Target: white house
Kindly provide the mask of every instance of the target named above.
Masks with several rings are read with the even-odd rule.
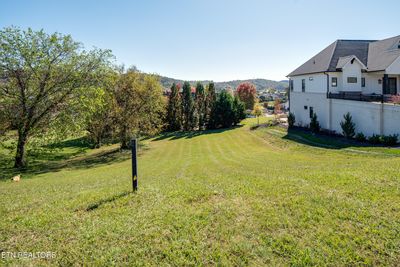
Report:
[[[388,135],[393,134],[400,134],[400,105],[394,104],[392,95],[397,95],[400,87],[400,36],[390,38],[378,41],[368,40],[337,40],[288,75],[290,87],[290,110],[295,116],[297,126],[309,126],[311,114],[316,113],[322,128],[338,133],[342,132],[340,125],[344,114],[350,112],[356,125],[356,131],[361,132],[367,136],[374,134]]]

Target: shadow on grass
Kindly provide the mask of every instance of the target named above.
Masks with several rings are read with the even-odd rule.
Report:
[[[110,198],[100,199],[100,200],[89,205],[85,210],[85,211],[89,212],[95,210],[101,206],[108,203],[112,202],[118,199],[133,193],[132,191],[126,191],[119,194],[109,197]],[[75,210],[78,211],[80,210]]]
[[[76,169],[86,169],[102,165],[111,164],[124,161],[130,158],[130,150],[122,151],[118,148],[114,149],[100,152],[95,154],[89,155],[84,155],[75,157],[78,153],[67,154],[70,156],[53,157],[51,160],[46,159],[46,161],[40,162],[33,162],[25,169],[16,169],[12,168],[12,162],[4,166],[2,165],[0,168],[0,179],[8,179],[17,174],[22,174],[23,178],[45,173],[52,172],[56,172],[61,170],[65,168]]]
[[[212,130],[195,131],[181,132],[167,132],[163,133],[159,136],[152,140],[157,141],[159,141],[168,139],[171,140],[175,140],[184,138],[188,139],[203,135],[214,134],[222,133],[228,131],[239,128],[243,127],[243,125],[239,125],[229,128],[223,128]]]
[[[89,148],[93,146],[88,139],[89,138],[84,137],[80,137],[80,138],[71,139],[62,141],[55,143],[47,145],[45,147],[53,149],[57,148],[61,149],[66,148],[80,148],[85,149]]]
[[[350,140],[345,138],[341,136],[330,134],[321,133],[315,134],[306,129],[297,127],[292,129],[288,129],[288,133],[282,139],[290,140],[304,145],[322,148],[331,149],[342,149],[350,147],[382,147],[384,146],[375,145],[365,142],[359,142],[355,140]]]

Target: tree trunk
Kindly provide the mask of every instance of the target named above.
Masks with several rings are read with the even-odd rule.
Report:
[[[15,158],[15,161],[14,168],[23,168],[27,166],[26,159],[26,152],[25,147],[27,140],[27,133],[23,132],[19,132],[18,135],[18,139],[17,150]]]
[[[126,126],[123,126],[121,130],[120,137],[121,145],[121,149],[125,149],[129,148],[129,140],[127,132],[128,132]]]

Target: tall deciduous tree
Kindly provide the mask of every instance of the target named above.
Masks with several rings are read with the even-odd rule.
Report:
[[[111,92],[103,87],[99,87],[95,88],[91,88],[91,90],[87,90],[78,105],[81,105],[81,109],[83,109],[82,116],[84,116],[85,122],[85,129],[89,132],[89,136],[95,148],[99,148],[102,144],[103,138],[107,136],[111,136],[115,126],[115,117],[113,111],[113,98]]]
[[[49,127],[49,122],[58,119],[63,111],[67,110],[69,101],[78,97],[82,88],[98,85],[102,77],[102,72],[109,63],[111,55],[110,51],[95,50],[91,51],[84,51],[81,44],[76,42],[68,35],[63,35],[56,33],[50,35],[42,31],[34,31],[30,29],[23,31],[14,27],[0,30],[0,89],[0,109],[12,111],[8,113],[7,119],[18,131],[17,151],[15,158],[15,167],[26,167],[26,145],[33,134],[44,131]]]
[[[239,97],[241,101],[245,103],[246,109],[251,110],[253,109],[256,102],[256,97],[257,91],[256,93],[256,88],[252,83],[246,82],[245,83],[241,83],[237,88],[237,94]]]
[[[151,135],[155,134],[161,130],[163,126],[162,122],[163,120],[165,105],[162,94],[162,88],[157,76],[142,73],[136,70],[129,70],[128,72],[121,75],[114,88],[115,106],[115,111],[119,136],[121,145],[121,148],[128,148],[131,137],[142,135]]]
[[[207,113],[206,106],[206,93],[204,87],[201,83],[197,83],[196,90],[196,107],[198,119],[198,125],[200,130],[204,129],[205,127]]]
[[[175,83],[173,83],[170,94],[168,99],[167,116],[168,130],[173,131],[177,131],[181,130],[182,125],[181,124],[181,98],[179,92],[179,90]]]
[[[184,82],[183,86],[182,97],[182,113],[183,129],[186,131],[192,130],[194,122],[193,123],[194,117],[194,103],[191,88],[189,82]]]

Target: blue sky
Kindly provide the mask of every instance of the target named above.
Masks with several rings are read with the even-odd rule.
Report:
[[[261,78],[280,80],[296,67],[337,39],[382,39],[400,34],[399,20],[400,1],[339,0],[335,1],[315,0],[241,0],[145,0],[141,1],[103,0],[34,1],[2,0],[0,7],[0,27],[13,25],[23,28],[43,29],[50,33],[55,31],[72,35],[74,39],[83,43],[88,48],[95,47],[111,49],[116,57],[118,62],[127,66],[134,65],[144,71],[181,79],[225,81],[234,79]]]

